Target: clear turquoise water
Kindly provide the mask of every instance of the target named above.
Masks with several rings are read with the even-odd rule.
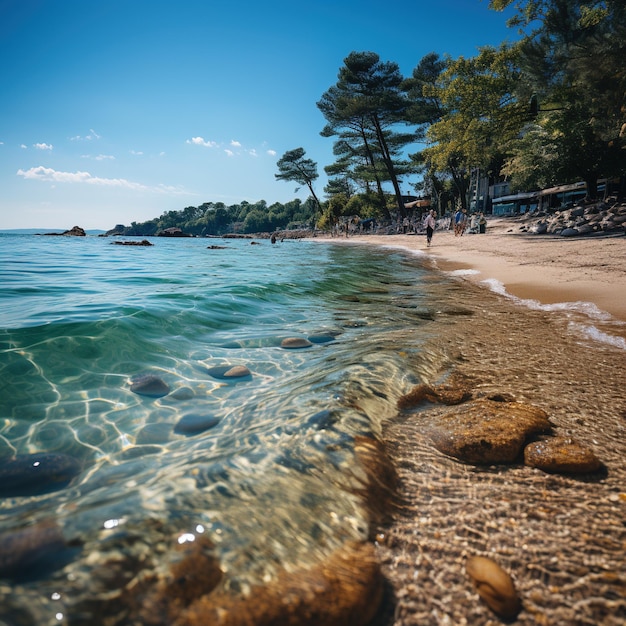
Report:
[[[213,543],[230,585],[237,589],[268,577],[279,568],[314,562],[348,539],[362,540],[369,534],[367,515],[355,492],[365,478],[354,452],[355,435],[380,435],[384,421],[395,415],[397,398],[421,380],[434,381],[449,367],[448,355],[434,347],[445,336],[448,354],[454,341],[477,340],[471,327],[479,316],[487,326],[515,319],[501,336],[503,360],[512,337],[530,323],[547,328],[556,342],[598,342],[581,325],[611,339],[597,357],[623,363],[623,326],[593,318],[573,307],[524,314],[524,306],[430,269],[421,259],[398,250],[302,241],[252,245],[249,240],[153,239],[153,247],[117,246],[110,239],[0,235],[0,481],[4,462],[38,452],[64,456],[78,466],[69,484],[55,484],[43,493],[0,494],[0,595],[5,604],[0,621],[28,612],[22,623],[84,623],[71,618],[75,607],[116,587],[105,575],[111,567],[129,568],[145,552],[158,555],[159,568],[174,559],[177,546],[206,535]],[[20,568],[19,575],[3,563],[24,548],[16,547],[15,532],[52,525],[61,533],[66,547],[54,553],[53,565]],[[132,380],[149,373],[168,385],[169,393],[160,397],[142,396],[131,389]],[[528,363],[518,363],[507,374],[532,389],[534,373]],[[246,366],[251,375],[228,381],[212,375],[217,367]],[[206,422],[206,431],[179,435],[175,427],[189,418]],[[283,349],[282,339],[307,337],[313,345],[302,349]],[[537,354],[545,354],[545,333],[537,336]],[[487,361],[475,365],[488,371],[497,366]],[[53,550],[45,540],[41,552]]]
[[[221,562],[233,580],[253,580],[265,576],[279,562],[305,562],[349,539],[363,539],[368,533],[366,515],[352,489],[364,476],[354,457],[353,436],[379,434],[383,420],[393,414],[396,398],[419,379],[420,358],[421,328],[429,324],[433,288],[453,283],[397,252],[296,241],[252,245],[249,240],[218,241],[226,249],[208,249],[213,239],[155,240],[152,247],[120,246],[105,238],[0,236],[0,456],[4,459],[41,452],[67,455],[80,464],[80,470],[69,484],[41,494],[14,494],[0,499],[0,534],[53,521],[69,544],[81,546],[65,566],[26,583],[36,599],[62,587],[71,613],[72,598],[87,594],[95,565],[104,566],[121,532],[141,534],[149,544],[185,542],[206,533],[217,546]],[[155,399],[131,391],[132,378],[146,374],[157,376],[169,386],[169,394]],[[174,427],[189,415],[208,420],[212,427],[196,435],[176,434]],[[244,365],[251,375],[230,382],[211,376],[211,367]],[[281,341],[288,337],[311,338],[310,348],[282,349]],[[408,371],[407,359],[416,359]]]

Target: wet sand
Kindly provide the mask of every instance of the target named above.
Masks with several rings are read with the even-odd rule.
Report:
[[[626,322],[626,237],[617,235],[568,238],[558,236],[525,234],[519,231],[523,218],[491,218],[488,223],[486,234],[466,234],[456,238],[452,231],[435,231],[431,247],[427,247],[425,235],[364,235],[353,237],[347,240],[389,246],[396,246],[426,253],[437,267],[445,271],[459,269],[473,269],[479,273],[465,276],[476,283],[492,278],[503,284],[509,293],[522,299],[535,299],[544,304],[580,301],[593,302],[601,309]]]
[[[399,413],[385,424],[383,438],[399,475],[398,504],[390,524],[380,529],[376,546],[382,568],[391,590],[388,611],[376,626],[451,625],[489,626],[506,623],[534,626],[620,625],[626,623],[626,404],[624,393],[626,354],[623,346],[591,341],[572,332],[572,316],[516,304],[474,284],[492,278],[503,284],[509,294],[546,303],[587,301],[614,315],[618,335],[625,335],[619,320],[626,321],[626,237],[562,238],[520,234],[515,219],[490,220],[486,234],[468,234],[455,238],[453,233],[437,231],[429,249],[423,235],[356,236],[347,242],[398,247],[425,254],[424,258],[442,270],[471,269],[480,273],[464,273],[459,290],[459,307],[465,314],[455,320],[435,318],[431,323],[433,340],[423,348],[426,357],[438,365],[423,382],[436,385],[451,374],[465,379],[475,397],[505,396],[546,410],[556,436],[568,437],[592,449],[604,464],[604,472],[586,475],[551,474],[521,464],[478,466],[462,463],[437,451],[424,431],[430,417],[453,409],[431,404]],[[521,613],[511,622],[502,621],[481,601],[466,572],[467,559],[474,555],[490,557],[511,575],[522,603]]]

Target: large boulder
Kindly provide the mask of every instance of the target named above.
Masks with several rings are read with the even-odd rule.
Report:
[[[538,407],[518,402],[499,402],[488,399],[477,399],[435,416],[429,416],[425,431],[437,449],[446,454],[468,463],[484,464],[514,463],[520,456],[525,444],[532,436],[550,432],[551,426],[547,413]]]

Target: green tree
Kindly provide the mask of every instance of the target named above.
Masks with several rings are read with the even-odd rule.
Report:
[[[526,35],[521,44],[521,67],[534,93],[532,112],[536,115],[535,123],[544,130],[545,144],[535,141],[527,148],[535,150],[535,157],[539,157],[548,147],[555,156],[554,163],[558,165],[558,175],[563,183],[582,179],[586,182],[588,195],[593,198],[597,195],[597,179],[603,177],[623,176],[626,166],[626,4],[621,0],[588,1],[570,0],[492,0],[489,5],[498,11],[514,3],[517,11],[510,24],[525,29]],[[509,162],[508,167],[513,169],[514,163]]]
[[[310,159],[305,158],[305,150],[301,147],[285,152],[276,164],[280,172],[274,175],[277,180],[281,180],[295,182],[301,185],[306,185],[308,188],[320,214],[322,209],[321,204],[314,191],[313,182],[318,178],[317,163]]]
[[[381,61],[379,55],[373,52],[353,52],[344,59],[344,64],[339,71],[337,83],[326,92],[317,104],[328,123],[322,132],[322,136],[337,136],[353,148],[355,160],[370,166],[372,181],[381,180],[382,172],[393,187],[398,209],[401,215],[406,215],[398,180],[398,176],[408,171],[409,163],[398,158],[402,148],[414,139],[412,133],[398,133],[397,126],[407,123],[406,112],[408,102],[401,88],[403,78],[396,63]]]
[[[449,172],[457,189],[462,206],[467,209],[467,196],[471,170],[478,167],[485,172],[496,168],[492,164],[502,162],[501,154],[518,135],[522,127],[528,121],[527,102],[520,103],[516,91],[521,76],[517,64],[518,51],[516,47],[504,45],[498,49],[487,47],[481,49],[478,56],[450,61],[435,83],[426,83],[423,87],[423,95],[437,103],[440,108],[439,118],[426,129],[426,137],[428,145],[423,154],[431,172]]]

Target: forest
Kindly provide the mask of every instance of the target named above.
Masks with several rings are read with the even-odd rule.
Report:
[[[405,175],[416,177],[415,195],[429,199],[440,215],[459,207],[468,208],[472,179],[479,174],[489,179],[489,185],[507,180],[511,192],[543,189],[554,185],[585,181],[588,198],[596,198],[598,179],[618,180],[623,194],[626,169],[626,3],[622,0],[490,0],[489,7],[497,12],[513,5],[515,12],[508,25],[520,34],[518,42],[480,48],[476,57],[454,59],[433,51],[418,61],[410,76],[403,76],[397,63],[383,60],[373,51],[352,52],[344,59],[335,83],[316,102],[327,123],[319,132],[333,141],[334,162],[323,166],[328,179],[322,200],[314,187],[319,175],[317,163],[307,157],[303,146],[288,151],[278,160],[276,178],[308,187],[309,199],[268,205],[265,201],[228,206],[211,202],[166,213],[148,222],[115,227],[125,234],[148,236],[173,226],[193,235],[222,235],[228,233],[252,233],[314,226],[326,230],[349,215],[388,221],[404,217],[407,212],[398,181]]]

